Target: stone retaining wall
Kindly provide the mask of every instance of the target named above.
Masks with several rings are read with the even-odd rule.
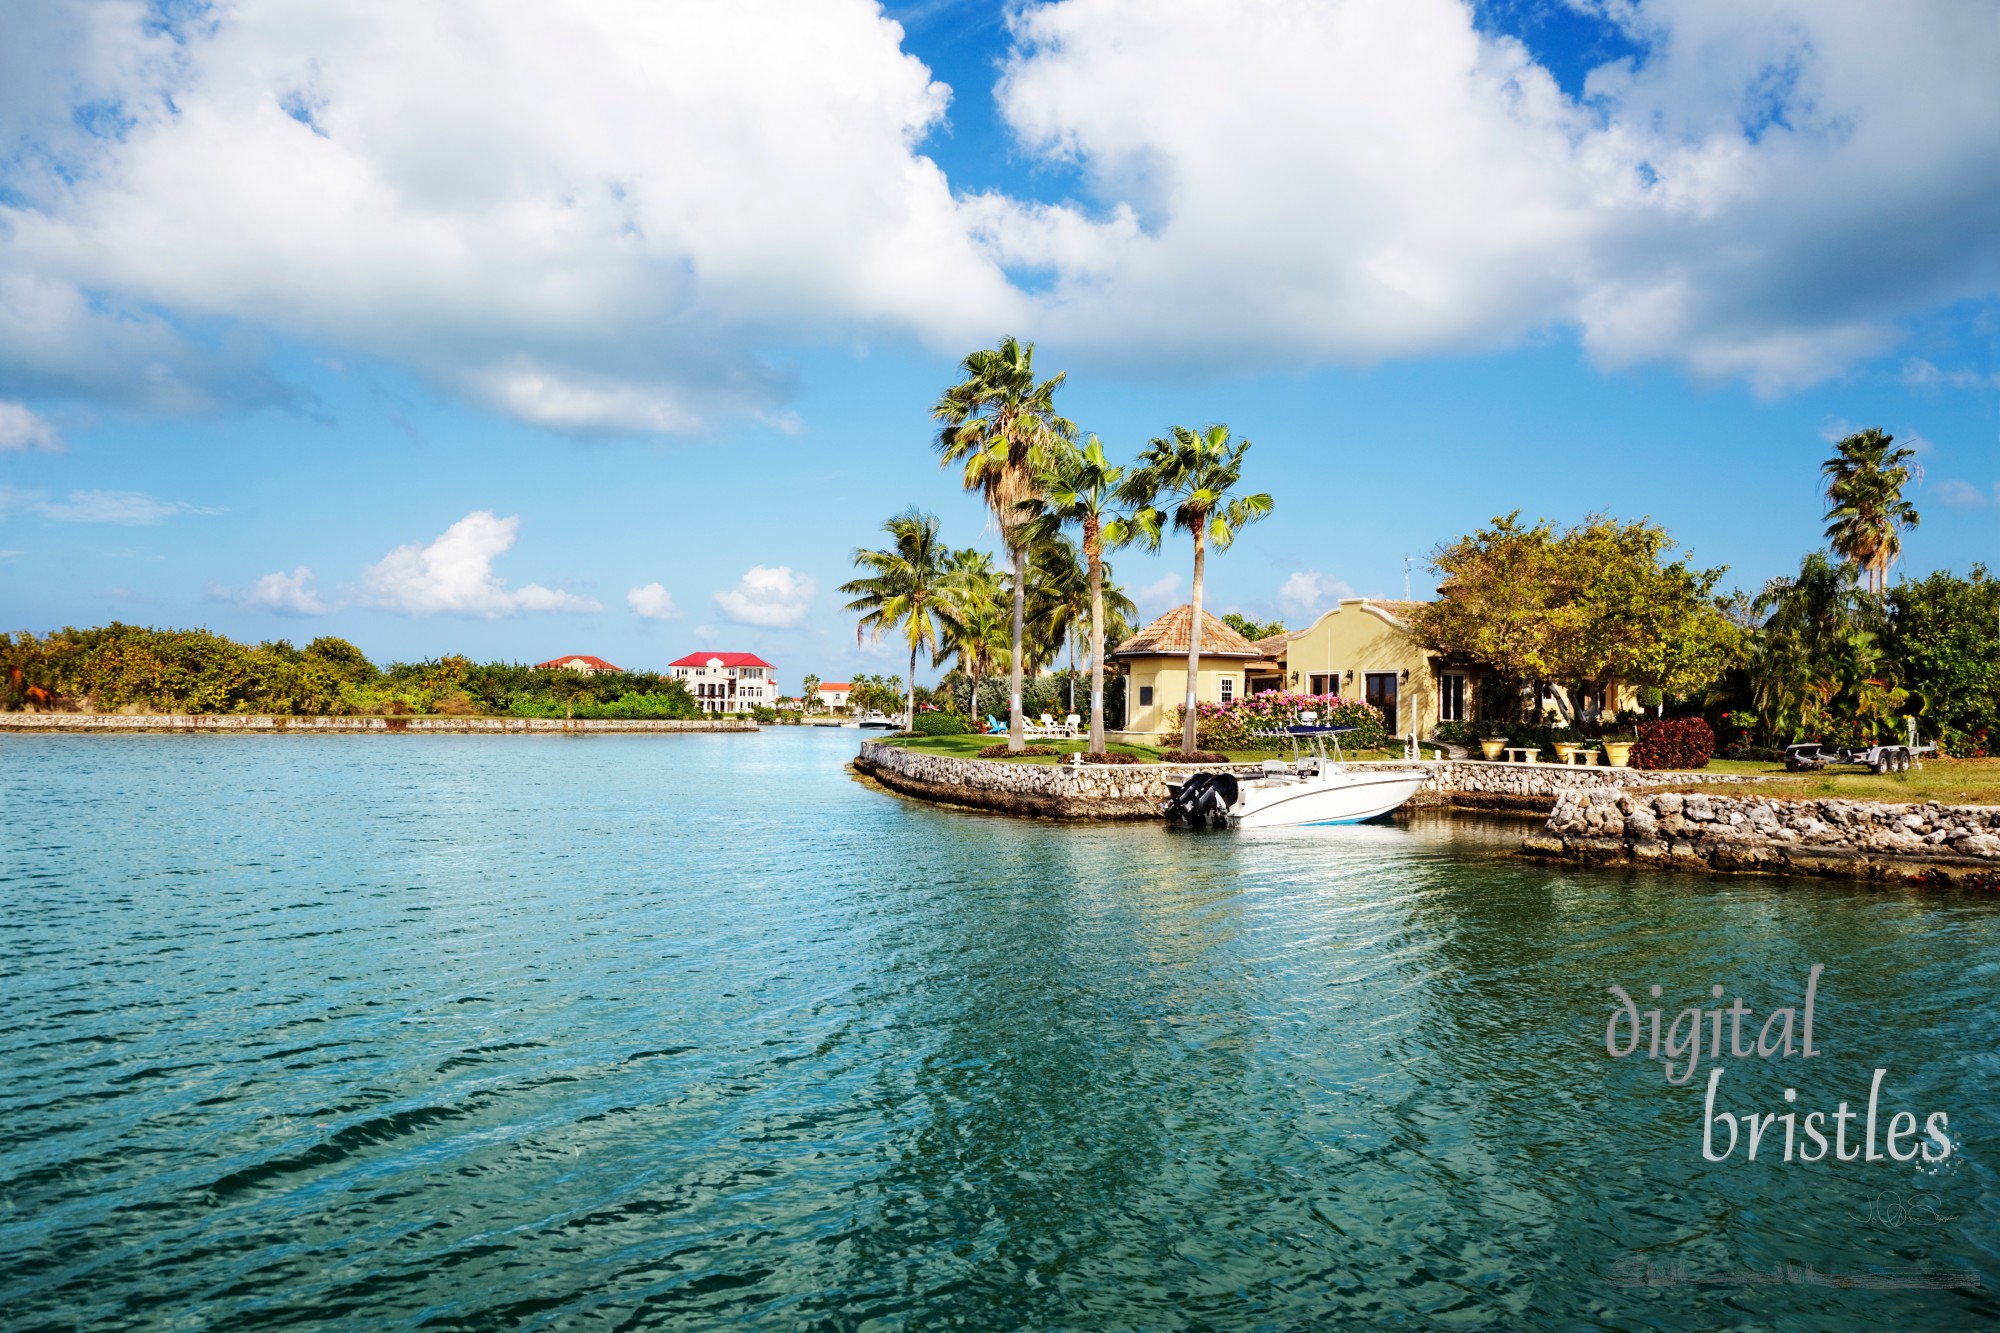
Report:
[[[1069,819],[1140,819],[1156,817],[1167,796],[1167,778],[1198,770],[1256,774],[1259,764],[1205,765],[1044,765],[945,757],[874,740],[863,744],[854,768],[893,790],[926,799],[980,808]],[[1373,761],[1361,766],[1424,769],[1428,780],[1410,804],[1547,814],[1564,792],[1581,788],[1616,790],[1686,784],[1692,775],[1619,769],[1507,764],[1473,760]],[[1737,775],[1701,775],[1701,782],[1743,780]]]
[[[498,717],[439,717],[216,715],[143,715],[39,713],[0,713],[0,731],[38,732],[165,732],[357,734],[378,733],[554,733],[559,734],[617,732],[755,732],[759,727],[752,721],[725,719],[665,720],[555,719]]]
[[[1562,795],[1544,830],[1524,842],[1528,854],[1593,862],[1615,862],[1694,870],[1767,872],[2000,887],[2000,807],[1903,805],[1833,799],[1791,800],[1717,795],[1578,790]]]

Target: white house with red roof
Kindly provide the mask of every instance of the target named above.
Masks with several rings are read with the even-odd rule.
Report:
[[[585,674],[622,673],[623,669],[601,658],[590,655],[570,655],[535,664],[535,670],[569,670]]]
[[[754,654],[735,652],[698,652],[678,659],[669,665],[668,674],[684,683],[703,711],[721,713],[745,712],[755,708],[775,706],[779,693],[774,666]]]
[[[820,682],[817,688],[815,701],[818,706],[831,710],[848,708],[851,696],[852,686],[850,682]]]

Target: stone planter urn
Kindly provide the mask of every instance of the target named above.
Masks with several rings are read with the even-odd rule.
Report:
[[[1572,764],[1576,753],[1582,747],[1573,742],[1554,742],[1553,747],[1557,756],[1557,762],[1564,765]]]
[[[1496,761],[1500,760],[1507,743],[1506,737],[1497,739],[1488,739],[1480,741],[1483,758],[1489,761]]]
[[[1631,753],[1635,742],[1625,741],[1604,741],[1603,745],[1608,765],[1614,768],[1624,768],[1629,767]]]

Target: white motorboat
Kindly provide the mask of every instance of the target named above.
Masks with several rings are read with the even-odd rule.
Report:
[[[1257,774],[1240,776],[1229,772],[1198,772],[1168,783],[1170,794],[1161,811],[1170,821],[1190,827],[1247,829],[1355,823],[1385,815],[1407,802],[1423,785],[1427,773],[1405,769],[1354,768],[1341,761],[1337,736],[1355,728],[1302,725],[1283,729],[1293,746],[1293,760],[1266,760]],[[1329,740],[1334,748],[1330,757],[1325,749]],[[1301,753],[1301,740],[1311,752]]]

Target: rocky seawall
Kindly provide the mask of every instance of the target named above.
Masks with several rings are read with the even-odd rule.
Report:
[[[1833,799],[1787,800],[1694,793],[1576,790],[1562,795],[1543,830],[1527,839],[1522,850],[1532,855],[1581,861],[1724,872],[1763,872],[2000,888],[2000,807],[1903,805]]]
[[[99,732],[199,732],[233,734],[565,734],[619,732],[754,732],[759,728],[755,722],[729,719],[661,720],[569,719],[423,716],[419,717],[337,716],[292,717],[265,715],[0,713],[0,731],[58,733]]]
[[[1042,765],[946,757],[876,741],[863,743],[853,767],[894,791],[919,798],[975,808],[1067,819],[1155,819],[1168,794],[1167,779],[1195,771],[1258,772],[1259,764],[1205,765]],[[1579,788],[1617,791],[1686,784],[1692,775],[1620,769],[1508,764],[1471,760],[1381,761],[1366,766],[1423,769],[1427,783],[1410,804],[1545,815],[1555,808],[1562,794]]]

